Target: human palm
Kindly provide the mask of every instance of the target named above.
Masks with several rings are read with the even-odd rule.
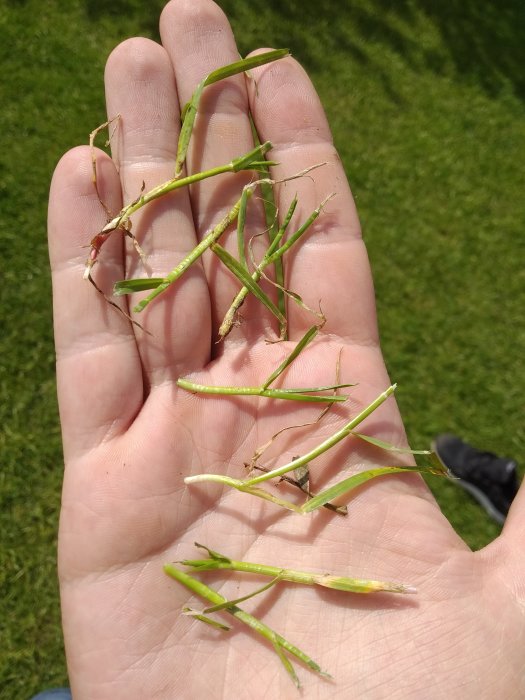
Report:
[[[346,519],[325,511],[303,518],[246,495],[206,485],[184,486],[183,477],[205,471],[241,476],[255,449],[284,427],[315,421],[320,408],[259,398],[197,396],[176,388],[177,377],[193,373],[200,384],[260,385],[291,349],[293,344],[265,342],[275,334],[275,323],[251,300],[242,309],[243,321],[220,345],[215,343],[219,323],[237,289],[234,280],[210,255],[142,313],[145,332],[131,325],[81,280],[87,241],[103,226],[105,215],[91,182],[90,152],[82,147],[67,153],[58,165],[51,188],[49,224],[54,293],[58,384],[66,466],[59,540],[59,566],[63,620],[70,678],[75,700],[108,698],[295,697],[296,692],[271,649],[247,631],[236,627],[226,637],[179,613],[190,594],[163,574],[162,563],[194,556],[194,540],[235,558],[288,567],[410,583],[418,588],[417,597],[360,596],[281,585],[251,604],[264,621],[308,653],[335,677],[333,683],[301,669],[305,697],[428,698],[518,698],[525,693],[522,665],[524,570],[511,551],[524,532],[524,518],[516,502],[503,535],[483,552],[473,554],[452,530],[419,477],[391,477],[378,480],[352,497]],[[248,81],[238,75],[206,90],[188,158],[190,172],[227,162],[251,148],[250,109],[261,138],[273,142],[274,178],[283,179],[317,163],[327,163],[306,177],[277,186],[279,210],[284,211],[297,191],[299,223],[333,191],[335,195],[299,249],[287,258],[287,285],[314,307],[320,303],[328,319],[322,333],[282,378],[288,386],[333,384],[338,363],[341,382],[358,382],[346,404],[334,406],[319,423],[281,433],[260,460],[271,466],[307,452],[389,385],[378,344],[370,272],[353,202],[318,99],[303,70],[290,58],[254,71]],[[98,153],[98,183],[101,197],[112,212],[137,197],[144,182],[147,189],[172,177],[180,110],[202,76],[238,57],[227,19],[211,0],[174,0],[161,17],[162,46],[141,38],[120,44],[108,61],[106,76],[108,115],[122,115],[113,139],[114,161]],[[247,177],[243,174],[204,182],[190,190],[169,195],[137,213],[133,229],[148,254],[147,264],[155,276],[170,270],[235,201]],[[323,487],[331,478],[388,458],[355,440],[346,441],[312,465],[312,488]],[[101,287],[136,270],[137,259],[115,232],[103,247],[97,278]],[[402,446],[405,435],[392,397],[368,419],[365,431]],[[206,580],[231,598],[259,584],[209,574]],[[296,342],[313,322],[309,314],[290,302],[289,331]],[[265,229],[256,201],[247,226],[252,233]]]

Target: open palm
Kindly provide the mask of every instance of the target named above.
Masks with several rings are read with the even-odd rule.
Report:
[[[404,598],[383,594],[371,598],[282,585],[249,604],[259,617],[305,651],[335,677],[333,683],[300,669],[305,698],[519,698],[525,693],[523,662],[525,567],[516,554],[525,529],[523,494],[518,497],[501,538],[476,555],[456,536],[419,477],[391,477],[376,481],[352,497],[346,519],[325,511],[303,518],[249,496],[203,485],[186,487],[183,477],[206,471],[242,477],[254,451],[282,427],[314,421],[320,409],[267,399],[196,396],[176,388],[176,378],[192,373],[202,384],[259,385],[291,350],[293,343],[266,343],[275,333],[275,322],[252,300],[242,308],[243,321],[222,344],[216,344],[217,328],[239,285],[210,255],[144,311],[140,320],[151,335],[131,325],[81,279],[88,241],[105,224],[105,215],[92,185],[90,151],[83,147],[66,153],[57,167],[51,188],[49,226],[54,295],[58,384],[66,466],[59,540],[59,566],[63,620],[71,685],[75,699],[161,698],[296,697],[296,692],[271,649],[246,630],[235,627],[226,637],[179,613],[191,596],[162,573],[163,562],[195,557],[194,540],[234,558],[345,575],[397,581],[416,585],[419,595]],[[333,384],[339,356],[341,381],[358,383],[345,404],[333,408],[320,423],[281,434],[261,460],[272,467],[305,452],[333,432],[389,385],[378,343],[371,277],[354,205],[317,96],[306,75],[292,58],[206,88],[188,159],[190,173],[227,162],[252,147],[248,109],[262,138],[273,142],[274,178],[286,178],[316,163],[327,163],[309,176],[278,186],[281,212],[298,192],[297,222],[301,222],[332,192],[336,194],[301,246],[287,261],[287,284],[311,306],[321,304],[328,320],[320,335],[282,379],[290,386]],[[111,54],[106,71],[108,115],[122,115],[113,140],[114,162],[98,153],[98,182],[102,198],[112,213],[151,187],[172,177],[181,108],[203,75],[239,57],[228,22],[212,0],[172,0],[160,18],[163,47],[143,38],[126,41]],[[133,224],[154,276],[172,268],[232,205],[247,177],[242,174],[209,181],[163,198],[137,214]],[[387,459],[375,448],[366,449],[353,438],[312,466],[312,489],[323,487],[333,478]],[[96,277],[103,288],[134,270],[138,261],[116,233],[105,244]],[[404,432],[393,398],[369,418],[365,430],[395,444],[404,445]],[[209,575],[207,580],[229,598],[256,587],[259,582]],[[307,312],[290,303],[289,338],[296,342],[313,322]],[[248,218],[251,233],[265,229],[256,201]]]

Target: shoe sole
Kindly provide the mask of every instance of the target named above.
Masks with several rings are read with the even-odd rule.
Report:
[[[504,524],[506,516],[497,509],[483,491],[471,483],[454,475],[454,474],[446,464],[442,461],[436,448],[435,442],[432,442],[431,447],[432,450],[436,455],[441,464],[453,475],[452,481],[472,495],[475,500],[480,504],[490,517],[500,525]]]

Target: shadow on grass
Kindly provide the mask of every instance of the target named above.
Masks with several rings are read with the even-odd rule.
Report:
[[[521,0],[502,0],[496,4],[480,3],[475,0],[449,0],[445,3],[437,3],[433,0],[398,0],[395,4],[395,11],[409,22],[414,18],[415,11],[424,13],[432,22],[438,32],[458,75],[469,78],[474,77],[490,96],[497,94],[505,81],[511,84],[515,92],[521,99],[525,99],[525,75],[521,67],[525,58],[525,6]],[[409,60],[412,48],[399,33],[393,32],[386,22],[379,22],[377,16],[372,19],[371,28],[380,31],[384,39],[400,51],[405,51]],[[432,51],[422,52],[429,68],[439,68],[439,59]],[[390,11],[393,4],[390,0],[374,0],[374,6],[379,10]]]
[[[158,26],[159,18],[162,8],[166,5],[166,0],[85,0],[85,6],[87,17],[91,20],[96,20],[103,16],[108,16],[115,19],[117,24],[120,17],[132,21],[154,39],[159,41],[159,31]]]
[[[452,70],[455,75],[470,82],[474,80],[492,97],[508,84],[521,99],[525,99],[525,74],[522,69],[525,43],[525,6],[521,0],[501,0],[498,4],[480,3],[476,0],[449,0],[445,3],[437,3],[433,0],[364,0],[345,4],[337,0],[291,0],[276,4],[270,9],[266,0],[250,0],[250,17],[259,16],[268,20],[261,25],[271,26],[271,40],[300,51],[307,68],[322,68],[322,63],[330,60],[331,49],[345,52],[358,63],[380,75],[386,83],[390,69],[389,52],[396,52],[415,70],[430,70],[440,74]],[[248,16],[243,7],[235,0],[217,0],[225,12],[233,19]],[[381,57],[371,47],[380,44],[389,50]],[[314,28],[305,36],[305,27]],[[250,25],[250,32],[257,31]]]
[[[242,54],[255,46],[243,45],[254,40],[260,45],[290,46],[301,58],[307,69],[318,70],[329,65],[332,53],[340,57],[342,51],[357,63],[379,76],[393,98],[396,90],[389,80],[391,51],[397,54],[414,70],[430,70],[440,75],[451,71],[464,80],[477,82],[490,96],[497,95],[505,85],[510,85],[520,99],[525,99],[525,74],[522,69],[525,41],[525,6],[521,0],[502,0],[496,4],[480,3],[476,0],[449,0],[445,3],[437,3],[433,0],[363,0],[345,4],[337,0],[291,0],[273,4],[263,0],[252,0],[249,4],[231,0],[217,0],[234,25]],[[92,21],[103,16],[132,19],[151,36],[158,39],[158,18],[166,0],[85,0],[86,13]],[[388,50],[384,54],[376,49],[379,45]],[[21,3],[25,0],[8,0]]]

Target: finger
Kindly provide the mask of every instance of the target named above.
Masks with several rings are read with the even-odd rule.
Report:
[[[119,166],[124,198],[127,203],[136,200],[144,186],[146,192],[173,177],[179,126],[179,106],[169,57],[161,46],[147,39],[136,38],[124,42],[115,49],[107,61],[105,76],[108,116],[122,115],[112,146]],[[137,333],[139,347],[146,375],[151,385],[158,385],[183,373],[202,366],[208,360],[210,343],[209,300],[205,278],[200,264],[195,264],[166,291],[148,306],[138,319],[152,335]],[[168,194],[140,209],[133,217],[133,232],[147,257],[146,269],[131,246],[127,259],[127,277],[163,277],[177,265],[197,243],[187,192],[183,189]]]
[[[48,230],[53,289],[54,323],[57,363],[57,378],[64,447],[66,459],[88,450],[103,440],[108,439],[125,431],[142,403],[142,384],[140,364],[133,331],[130,322],[106,302],[83,277],[89,242],[106,222],[106,215],[93,186],[91,154],[87,146],[67,152],[56,167],[51,184],[48,218]],[[100,151],[97,156],[98,187],[103,201],[110,207],[118,210],[121,200],[120,181],[111,160]],[[122,238],[114,233],[104,245],[104,268],[92,270],[99,285],[105,290],[108,276],[123,275],[123,251]]]
[[[181,105],[185,104],[191,97],[198,83],[213,70],[238,60],[239,55],[228,20],[220,8],[210,0],[173,0],[166,7],[161,17],[160,26],[162,41],[173,63]],[[248,114],[248,99],[244,79],[239,74],[208,87],[203,92],[187,158],[189,172],[195,172],[226,163],[250,150],[254,144]],[[192,188],[191,199],[195,223],[201,237],[223,217],[240,196],[242,187],[253,178],[250,173],[238,173],[204,181]],[[203,258],[211,293],[214,335],[240,285],[212,254]],[[241,310],[245,321],[240,332],[253,340],[260,332],[267,334],[269,321],[258,303],[248,301]],[[249,205],[248,236],[265,229],[260,203],[252,200]],[[236,251],[236,237],[231,231],[221,239],[221,244],[234,255]],[[261,241],[257,241],[256,250],[265,244]]]
[[[377,332],[373,286],[367,254],[361,237],[358,217],[341,161],[334,147],[328,123],[316,92],[306,73],[294,59],[287,58],[252,71],[253,80],[248,80],[251,110],[261,139],[271,141],[274,147],[269,155],[281,164],[275,168],[275,178],[285,178],[317,164],[324,164],[304,177],[282,185],[278,189],[279,211],[286,211],[294,194],[298,195],[298,205],[289,232],[296,230],[327,197],[334,195],[323,208],[321,214],[305,235],[285,256],[286,284],[293,291],[299,293],[310,307],[315,308],[320,304],[327,317],[326,330],[358,344],[377,344]],[[311,324],[311,318],[294,304],[289,302],[290,337],[300,337]]]

